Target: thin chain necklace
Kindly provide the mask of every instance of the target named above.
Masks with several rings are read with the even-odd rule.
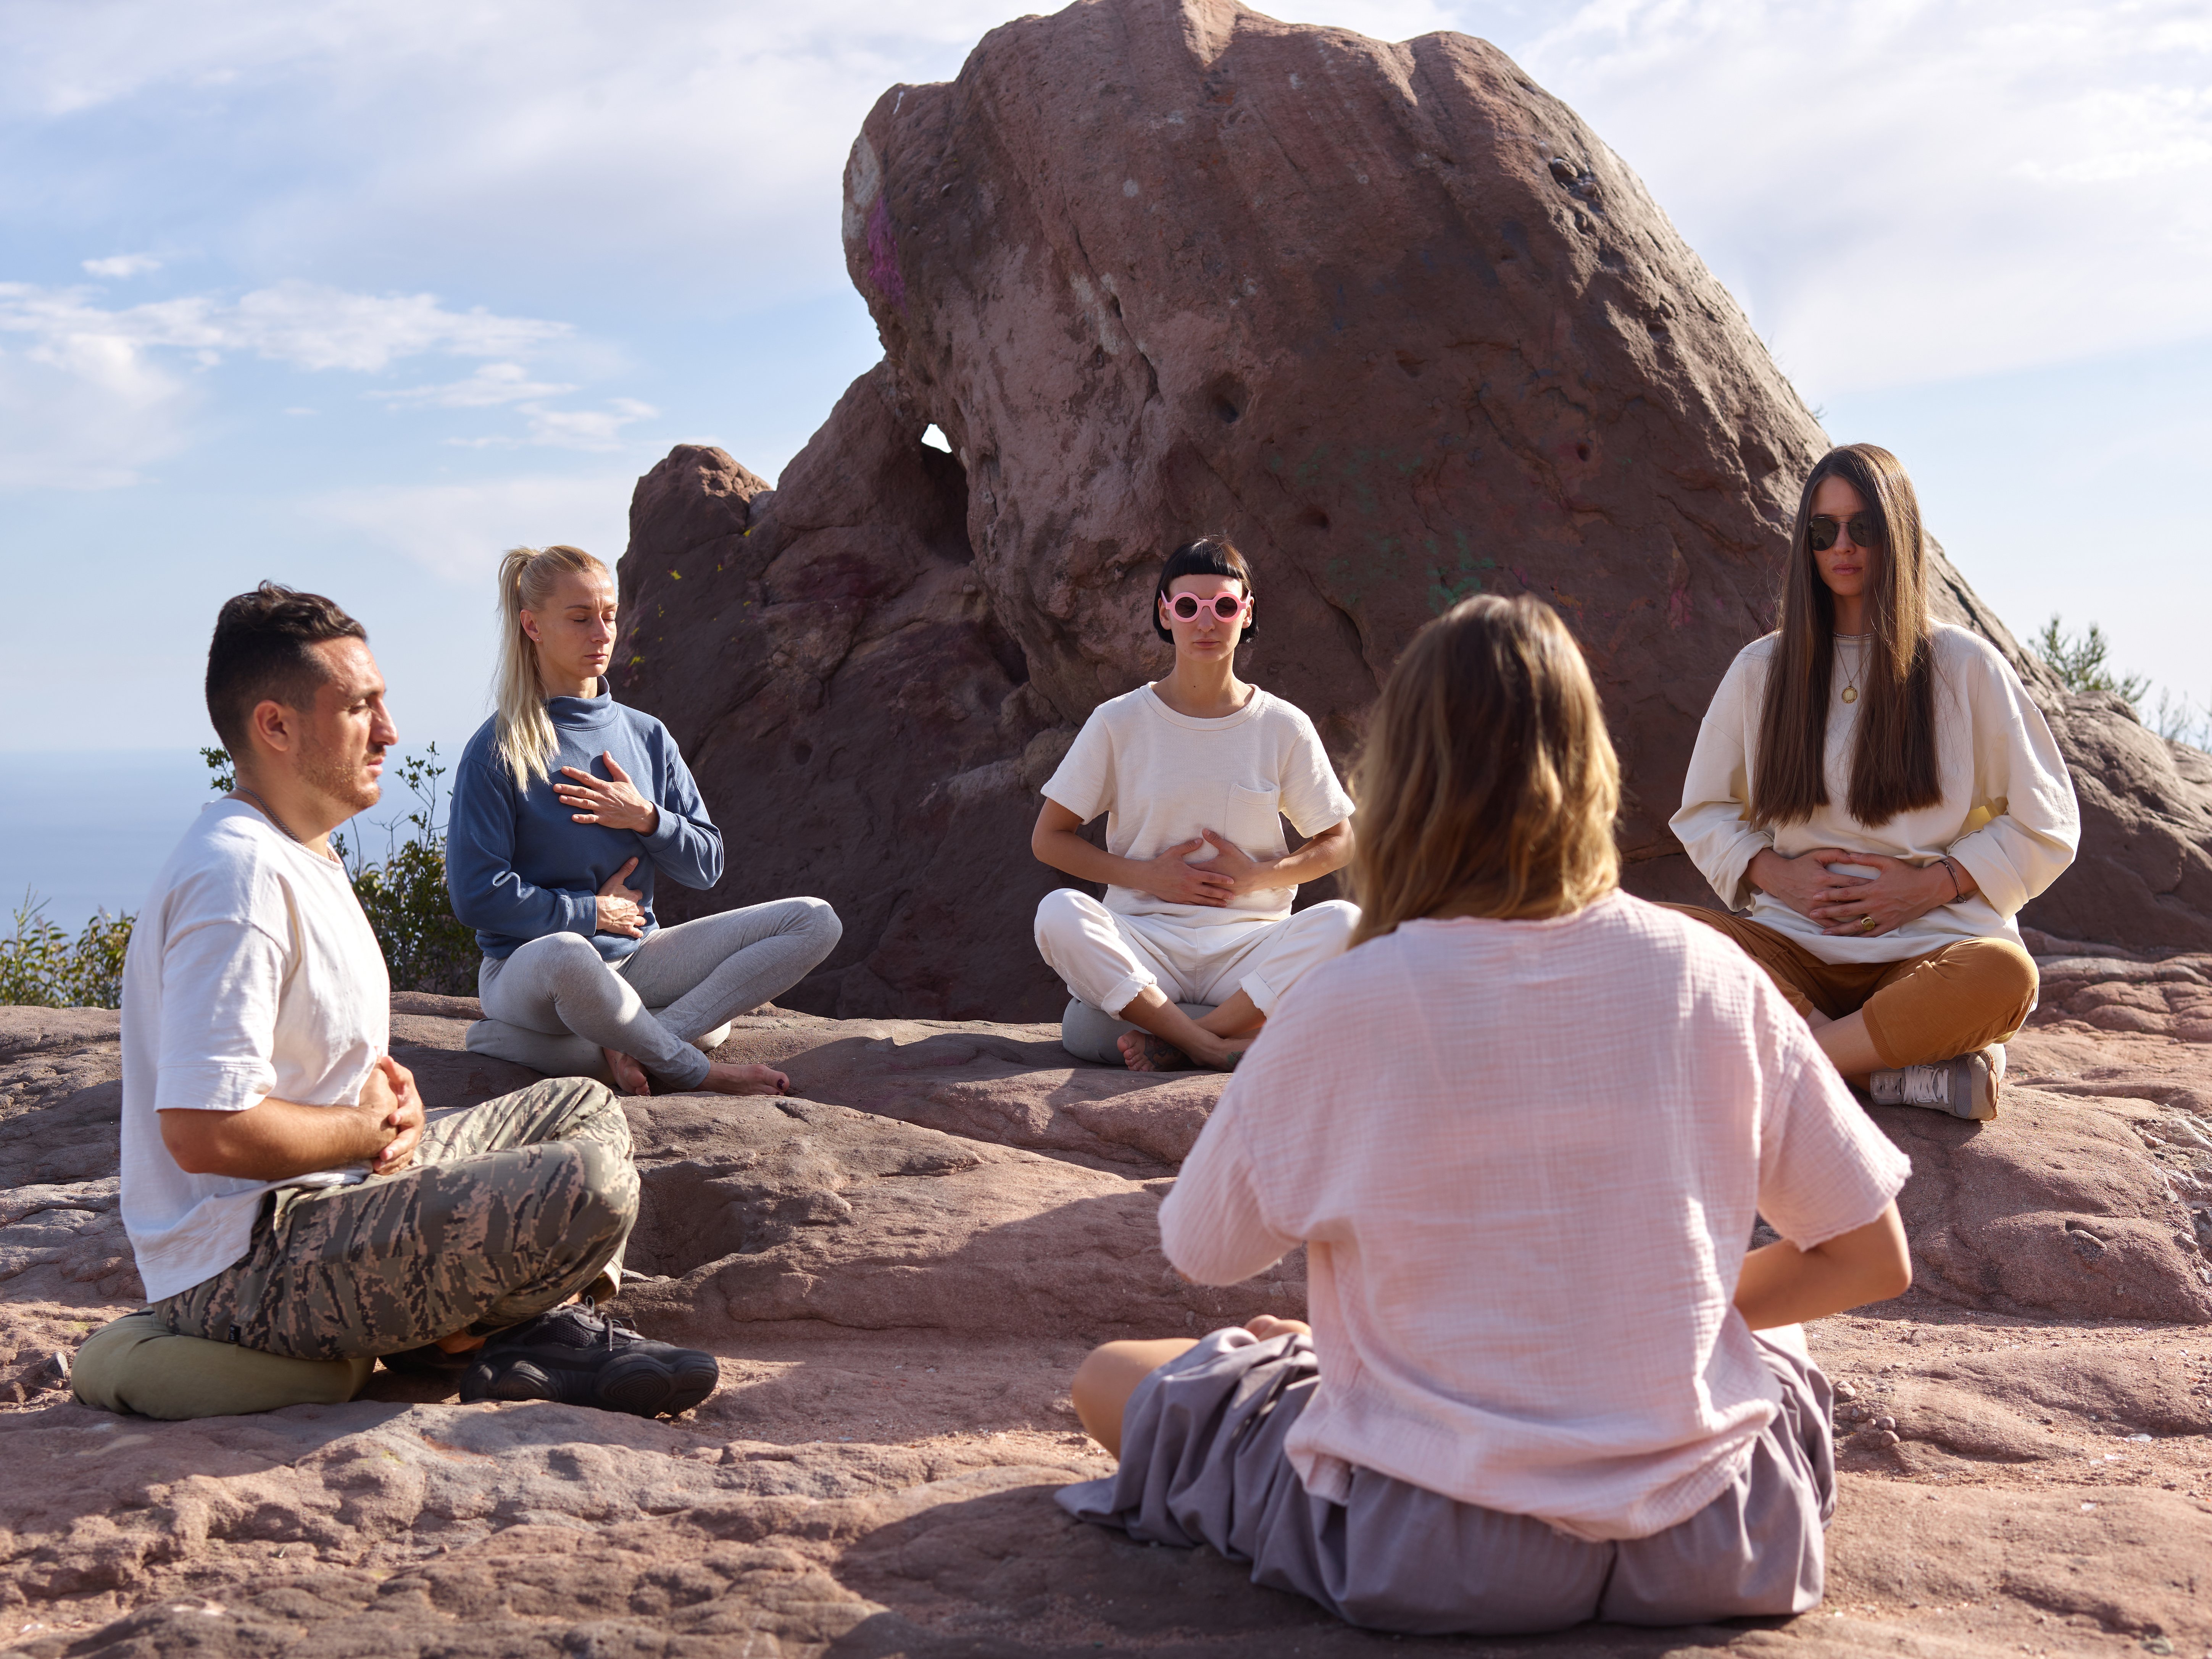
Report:
[[[337,862],[335,856],[326,852],[316,853],[285,823],[258,793],[242,784],[234,784],[233,795],[246,797],[287,838],[325,861]]]
[[[1847,705],[1856,702],[1858,694],[1856,681],[1863,666],[1863,663],[1847,669],[1847,684],[1841,695],[1841,701]],[[1856,642],[1863,641],[1867,636],[1862,635],[1844,635],[1839,634],[1836,638]]]

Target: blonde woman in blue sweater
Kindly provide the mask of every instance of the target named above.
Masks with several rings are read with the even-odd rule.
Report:
[[[617,634],[617,587],[605,563],[579,548],[510,550],[498,575],[502,645],[495,713],[469,741],[456,773],[447,848],[447,880],[455,916],[475,930],[483,950],[478,993],[487,1018],[471,1029],[468,1046],[556,1075],[600,1075],[627,1094],[649,1093],[651,1079],[675,1089],[735,1094],[782,1093],[789,1080],[768,1066],[715,1064],[708,1057],[734,1016],[772,1000],[830,956],[842,932],[833,909],[819,898],[792,897],[660,927],[653,904],[658,878],[703,890],[722,877],[724,845],[672,737],[658,719],[615,702],[603,679]]]

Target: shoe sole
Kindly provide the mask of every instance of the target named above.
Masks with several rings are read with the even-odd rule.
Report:
[[[719,1385],[719,1370],[709,1355],[693,1353],[672,1365],[647,1355],[628,1355],[606,1366],[573,1376],[573,1382],[524,1358],[478,1364],[464,1378],[459,1395],[465,1404],[489,1400],[506,1401],[543,1401],[585,1406],[648,1418],[678,1415],[703,1401]]]

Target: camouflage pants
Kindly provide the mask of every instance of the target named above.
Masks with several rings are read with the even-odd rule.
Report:
[[[246,1256],[222,1272],[151,1307],[169,1330],[278,1354],[314,1359],[391,1354],[466,1330],[483,1334],[514,1324],[564,1302],[617,1264],[636,1213],[639,1188],[627,1121],[616,1096],[590,1079],[555,1079],[439,1119],[428,1126],[414,1161],[403,1171],[341,1188],[278,1189],[265,1199]]]

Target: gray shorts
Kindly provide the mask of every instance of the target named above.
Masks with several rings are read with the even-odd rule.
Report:
[[[1835,1507],[1830,1388],[1817,1367],[1761,1339],[1759,1349],[1781,1386],[1782,1405],[1733,1486],[1691,1518],[1644,1539],[1595,1544],[1569,1537],[1538,1519],[1469,1505],[1375,1471],[1354,1468],[1346,1504],[1310,1497],[1284,1454],[1285,1439],[1318,1387],[1320,1368],[1310,1339],[1295,1334],[1255,1343],[1218,1331],[1144,1380],[1125,1410],[1121,1467],[1114,1477],[1061,1488],[1058,1501],[1077,1517],[1120,1528],[1141,1540],[1189,1548],[1203,1542],[1232,1560],[1251,1563],[1254,1583],[1301,1593],[1353,1625],[1399,1632],[1517,1634],[1557,1630],[1591,1620],[1653,1626],[1802,1612],[1820,1601],[1824,1581],[1823,1530]]]

